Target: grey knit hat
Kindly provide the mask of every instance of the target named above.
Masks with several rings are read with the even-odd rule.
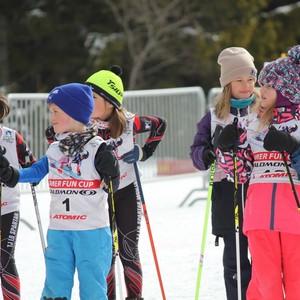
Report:
[[[247,50],[241,47],[231,47],[225,49],[219,54],[218,59],[218,63],[221,67],[221,72],[220,81],[221,87],[224,87],[232,81],[236,79],[240,76],[246,75],[247,76],[252,76],[256,81],[257,71],[254,64],[254,59]]]

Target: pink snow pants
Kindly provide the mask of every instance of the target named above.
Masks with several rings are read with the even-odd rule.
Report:
[[[300,235],[267,230],[249,230],[247,233],[249,248],[252,259],[252,277],[247,292],[247,300],[300,300]]]

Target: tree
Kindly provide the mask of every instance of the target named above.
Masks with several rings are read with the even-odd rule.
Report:
[[[117,2],[113,0],[104,0],[112,11],[116,20],[121,26],[131,60],[131,68],[129,78],[128,89],[139,88],[144,88],[147,77],[156,76],[163,69],[180,61],[186,53],[176,53],[170,46],[174,44],[173,40],[184,34],[185,29],[192,23],[196,15],[193,9],[193,1],[172,0],[168,1],[153,0],[149,1],[145,0],[125,0]]]
[[[262,67],[264,62],[274,59],[294,45],[300,43],[300,29],[298,25],[300,14],[299,1],[291,0],[165,0],[87,0],[83,2],[78,0],[13,0],[7,1],[1,0],[0,24],[0,59],[1,65],[0,86],[5,85],[8,92],[49,92],[54,86],[70,82],[83,82],[90,74],[113,64],[120,64],[123,69],[123,79],[126,89],[147,89],[199,85],[207,91],[213,86],[219,86],[219,67],[217,63],[217,56],[225,47],[236,46],[245,47],[254,57],[258,70]]]
[[[6,18],[2,15],[0,13],[0,66],[1,64],[0,73],[0,93],[1,91],[1,86],[3,86],[7,85],[8,81],[8,57],[7,48],[8,50],[7,41],[7,37]],[[5,91],[4,87],[2,92],[6,92]]]
[[[86,1],[82,6],[82,1],[76,0],[47,0],[43,1],[26,0],[22,1],[6,1],[1,8],[1,13],[5,18],[7,26],[8,66],[9,70],[8,91],[36,92],[49,92],[54,86],[71,82],[82,82],[87,78],[89,57],[89,49],[86,45],[87,36],[93,29],[97,22],[97,28],[104,31],[106,27],[115,28],[108,23],[99,24],[99,20],[105,21],[108,16],[112,19],[110,15],[106,12],[97,4],[92,1]]]

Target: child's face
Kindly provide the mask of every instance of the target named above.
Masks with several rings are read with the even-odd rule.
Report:
[[[277,98],[277,94],[275,89],[267,85],[263,85],[260,90],[261,98],[261,102],[260,113],[262,113],[269,110],[273,107],[275,106]]]
[[[235,99],[246,99],[250,97],[253,94],[255,85],[255,81],[254,77],[248,76],[240,76],[235,80],[231,82],[231,89],[232,97]]]
[[[54,129],[55,132],[58,133],[70,132],[75,131],[71,129],[73,129],[75,120],[67,114],[61,109],[56,105],[54,103],[50,103],[49,105],[50,111],[50,120]]]
[[[97,94],[93,92],[94,102],[94,109],[91,118],[98,119],[102,120],[103,121],[108,119],[112,114],[114,108],[112,104],[111,104],[103,98]]]

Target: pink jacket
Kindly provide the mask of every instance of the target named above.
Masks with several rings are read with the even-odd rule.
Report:
[[[268,131],[268,127],[263,128],[258,131],[259,119],[257,118],[249,124],[245,133],[241,135],[237,153],[237,176],[238,182],[244,182],[250,179],[244,216],[244,221],[243,230],[246,234],[248,230],[258,229],[273,230],[297,234],[300,234],[300,215],[285,165],[280,152],[264,150],[263,141],[265,136]],[[288,132],[300,141],[300,114],[299,107],[295,110],[288,108],[276,109],[273,124],[277,129]],[[229,180],[233,181],[233,162],[232,153],[226,152],[219,154],[219,164],[226,173]],[[288,164],[297,193],[300,199],[300,183],[297,172],[293,168],[291,164],[290,155],[286,154]]]

